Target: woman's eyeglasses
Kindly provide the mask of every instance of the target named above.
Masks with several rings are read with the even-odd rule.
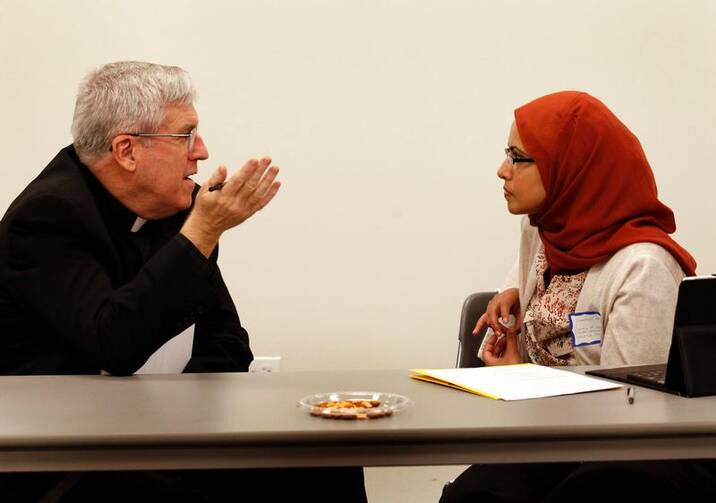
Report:
[[[512,146],[504,149],[505,154],[510,163],[513,167],[519,163],[534,163],[535,161],[533,158],[525,157],[516,154]]]

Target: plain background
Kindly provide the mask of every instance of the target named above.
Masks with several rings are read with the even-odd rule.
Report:
[[[77,84],[89,70],[110,61],[134,59],[182,66],[192,74],[200,95],[201,131],[211,154],[197,178],[201,182],[221,162],[236,171],[248,157],[270,154],[282,169],[280,194],[263,212],[222,238],[221,266],[257,355],[281,355],[284,370],[443,367],[454,365],[459,314],[463,298],[472,291],[498,287],[516,255],[519,219],[507,213],[497,172],[515,107],[544,94],[565,89],[586,90],[604,101],[639,137],[655,172],[662,200],[676,211],[677,238],[698,260],[700,273],[716,272],[714,251],[716,92],[716,2],[709,0],[560,0],[504,1],[294,0],[273,1],[103,0],[38,1],[0,0],[2,182],[0,204],[1,211],[71,138],[69,132]],[[372,502],[436,502],[443,482],[459,473],[463,467],[367,469],[367,487]]]
[[[191,73],[201,96],[196,104],[211,158],[200,167],[200,182],[221,162],[234,172],[248,157],[269,154],[282,169],[280,194],[263,212],[221,238],[221,266],[257,355],[281,355],[284,370],[360,368],[446,367],[454,364],[459,313],[463,298],[472,291],[498,287],[516,255],[519,219],[508,214],[496,174],[515,107],[546,93],[566,89],[586,90],[604,101],[639,136],[655,173],[662,200],[677,213],[677,239],[698,258],[700,273],[716,272],[712,216],[715,212],[714,176],[716,2],[647,0],[463,1],[317,1],[28,1],[1,0],[0,11],[3,180],[0,191],[2,210],[71,138],[69,132],[77,84],[89,70],[109,61],[132,59],[180,65]]]

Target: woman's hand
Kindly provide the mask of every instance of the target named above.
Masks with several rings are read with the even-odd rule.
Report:
[[[523,363],[522,357],[519,350],[516,333],[508,333],[502,337],[492,334],[485,344],[483,351],[482,358],[486,366],[503,365],[508,365],[512,364]]]
[[[498,337],[507,334],[516,334],[521,327],[519,293],[518,288],[511,288],[497,294],[491,299],[484,314],[479,318],[472,335],[478,335],[485,325],[489,326]],[[509,317],[511,313],[515,318],[515,323],[508,327]]]
[[[521,327],[519,292],[518,288],[510,288],[494,296],[488,304],[486,311],[479,319],[472,334],[477,335],[486,325],[493,329],[493,333],[486,341],[483,350],[482,358],[487,366],[523,363],[517,340],[517,334]],[[515,322],[508,326],[510,315],[514,316]]]

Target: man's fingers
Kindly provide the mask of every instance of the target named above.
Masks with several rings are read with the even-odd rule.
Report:
[[[261,179],[271,162],[271,158],[265,157],[257,161],[253,160],[251,161],[256,163],[256,169],[246,181],[243,190],[248,194],[253,192],[257,190]]]
[[[227,176],[227,169],[225,165],[220,165],[210,176],[206,183],[203,187],[203,190],[207,190],[213,186],[215,186],[225,181]]]
[[[222,190],[224,193],[237,194],[248,182],[254,175],[259,166],[258,160],[253,159],[249,159],[242,167],[239,171],[235,173],[227,180],[223,189]]]
[[[262,209],[271,201],[278,191],[280,187],[281,183],[278,181],[274,181],[271,185],[268,190],[264,195],[258,202],[256,208],[256,212]]]
[[[255,196],[261,200],[268,191],[277,175],[280,169],[276,166],[271,166],[262,178],[255,192]]]

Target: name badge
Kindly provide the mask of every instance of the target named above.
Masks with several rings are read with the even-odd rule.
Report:
[[[580,313],[573,313],[569,314],[570,327],[573,346],[576,347],[597,344],[601,344],[602,338],[602,323],[600,313],[596,312],[584,312]]]

